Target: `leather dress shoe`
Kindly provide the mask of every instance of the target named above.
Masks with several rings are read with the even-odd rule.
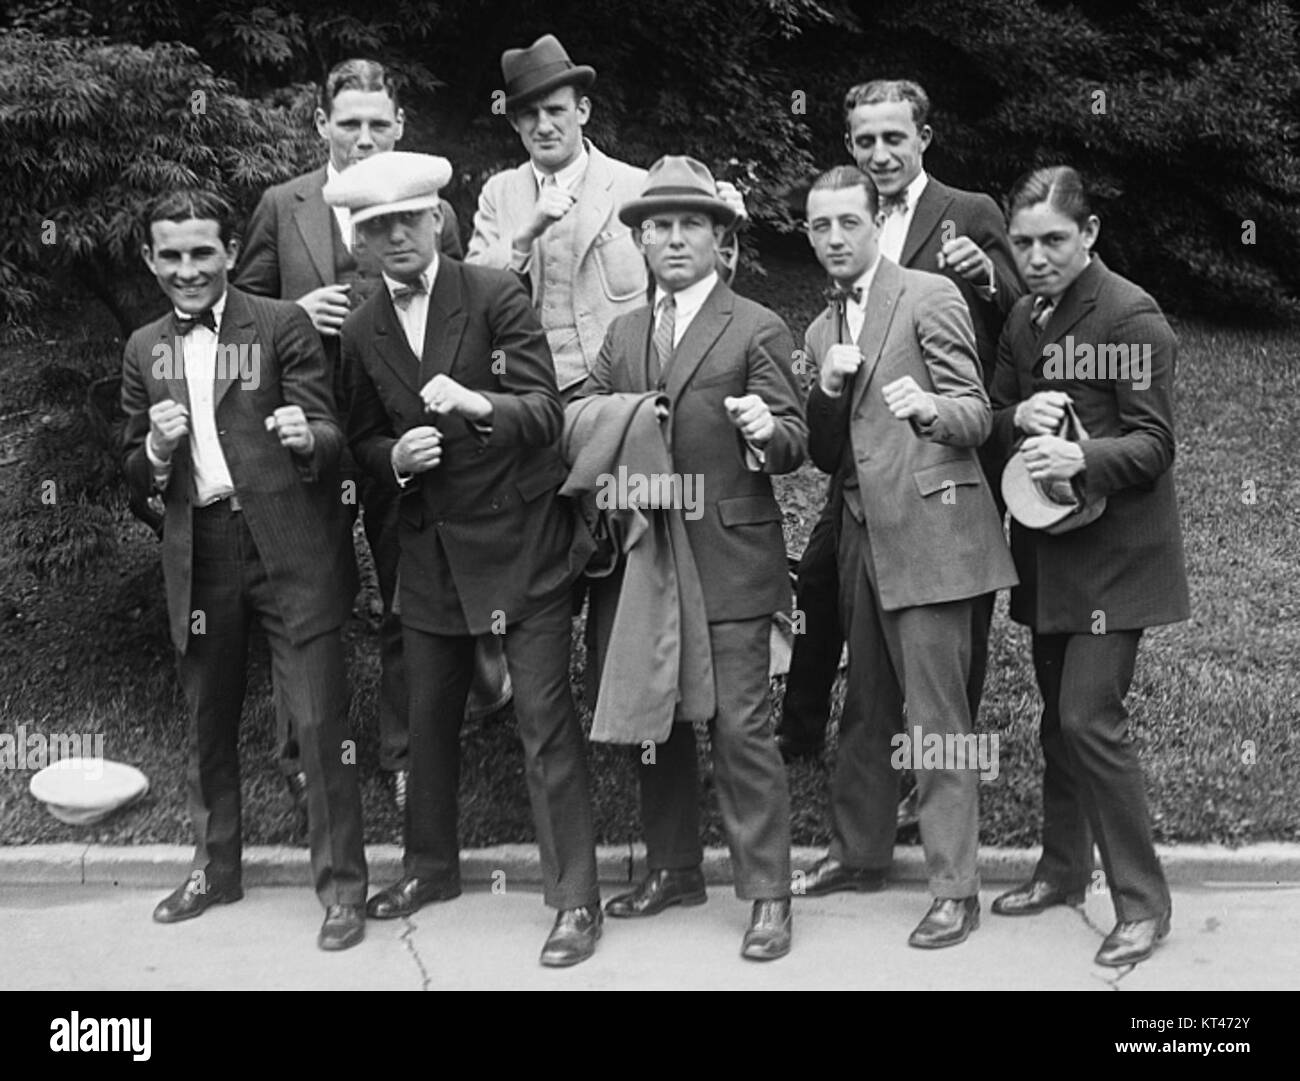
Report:
[[[461,894],[460,884],[405,876],[396,883],[380,891],[370,898],[365,907],[367,916],[376,919],[392,919],[412,915],[426,903],[453,899]]]
[[[540,954],[540,964],[550,967],[568,967],[584,961],[593,955],[602,932],[603,917],[599,904],[561,910]]]
[[[196,873],[158,904],[153,911],[153,919],[157,922],[167,924],[179,922],[197,917],[214,905],[233,903],[243,899],[243,891],[240,885],[217,886],[206,884],[203,875]]]
[[[1168,935],[1170,928],[1170,915],[1167,911],[1161,916],[1137,921],[1119,922],[1105,939],[1095,958],[1096,964],[1111,967],[1120,967],[1137,963],[1150,957],[1156,945]]]
[[[760,900],[754,901],[749,925],[742,942],[741,956],[747,959],[760,961],[773,960],[784,956],[790,952],[792,940],[792,917],[791,902],[788,898]]]
[[[1051,907],[1065,904],[1076,906],[1082,903],[1084,898],[1083,890],[1070,891],[1053,883],[1039,879],[1031,880],[997,897],[990,907],[995,914],[1005,916],[1015,916],[1036,915]]]
[[[916,948],[933,949],[955,945],[964,941],[972,931],[978,928],[980,911],[978,895],[965,898],[943,898],[935,899],[929,911],[909,937],[908,944]]]
[[[318,936],[318,945],[322,950],[335,951],[347,949],[361,942],[364,937],[365,921],[365,914],[363,906],[359,904],[337,904],[328,906],[325,918]]]
[[[685,870],[660,869],[650,872],[634,890],[614,897],[606,904],[605,911],[609,916],[617,918],[650,917],[674,905],[692,906],[705,903],[708,898],[702,871],[698,867]]]
[[[884,889],[888,874],[887,870],[850,867],[828,856],[820,860],[803,875],[802,889],[795,888],[798,894],[808,896],[820,896],[841,891],[876,892]]]

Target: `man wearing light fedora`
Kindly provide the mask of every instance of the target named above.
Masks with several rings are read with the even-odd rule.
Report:
[[[592,552],[593,542],[569,501],[555,494],[567,473],[556,450],[563,414],[545,338],[518,279],[504,271],[462,264],[439,256],[439,191],[452,174],[444,158],[393,152],[360,162],[325,187],[326,202],[346,208],[382,268],[384,284],[342,327],[342,349],[349,400],[348,439],[359,465],[399,496],[400,606],[410,693],[410,774],[402,879],[371,898],[366,911],[373,919],[399,918],[460,893],[457,803],[460,729],[473,672],[476,635],[500,634],[511,675],[547,905],[560,911],[540,957],[545,966],[573,965],[593,955],[601,925],[585,747],[569,686],[570,588]]]
[[[769,477],[795,470],[805,458],[807,431],[791,367],[794,342],[778,315],[733,293],[717,274],[717,248],[736,213],[720,196],[707,168],[691,158],[667,156],[650,167],[641,195],[620,207],[619,218],[633,233],[654,282],[653,304],[614,319],[582,395],[660,392],[666,400],[663,434],[676,476],[693,478],[702,497],[701,514],[686,517],[685,531],[702,590],[716,704],[708,723],[716,789],[740,898],[754,901],[741,955],[767,961],[787,954],[791,945],[789,796],[784,766],[770,728],[769,637],[773,614],[791,606],[780,513]],[[649,873],[635,889],[611,900],[606,911],[613,917],[650,917],[673,905],[695,905],[706,901],[698,818],[699,787],[694,728],[678,714],[667,740],[639,758],[640,801]]]
[[[593,108],[586,92],[597,77],[593,67],[573,64],[559,40],[548,33],[528,47],[505,50],[501,59],[507,117],[529,155],[529,161],[490,178],[481,191],[466,261],[511,270],[530,279],[532,296],[554,357],[558,388],[567,400],[575,394],[592,369],[611,320],[643,305],[647,287],[646,269],[627,225],[619,220],[617,209],[641,193],[646,170],[610,158],[582,135]],[[743,217],[743,201],[733,185],[720,184],[722,197]]]

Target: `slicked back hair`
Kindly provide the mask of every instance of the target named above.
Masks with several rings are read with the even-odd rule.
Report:
[[[1023,174],[1014,184],[1009,197],[1007,210],[1009,218],[1019,210],[1045,203],[1054,211],[1073,220],[1082,230],[1093,212],[1082,178],[1076,169],[1066,164],[1036,169]]]
[[[331,115],[333,102],[338,94],[346,90],[355,90],[367,92],[384,91],[393,102],[394,112],[399,108],[399,88],[397,78],[378,62],[360,58],[352,58],[341,62],[331,69],[322,87],[319,105],[326,116]]]
[[[214,193],[199,189],[180,189],[157,197],[149,206],[142,220],[144,243],[152,249],[153,243],[152,224],[158,221],[183,222],[191,219],[214,220],[218,223],[220,240],[226,246],[235,235],[235,218],[233,209],[224,198]]]
[[[878,79],[852,86],[846,93],[844,101],[844,118],[847,131],[851,114],[858,106],[892,102],[905,102],[910,104],[915,125],[918,131],[926,124],[930,111],[930,100],[924,89],[917,83],[911,80],[896,80]]]
[[[818,190],[841,190],[861,186],[865,192],[869,214],[873,220],[878,212],[878,195],[874,184],[868,176],[854,165],[838,165],[820,174],[813,182],[809,190],[809,195]]]

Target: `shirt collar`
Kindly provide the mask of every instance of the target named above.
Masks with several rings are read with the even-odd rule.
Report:
[[[557,186],[566,190],[571,190],[585,172],[589,161],[589,156],[585,140],[583,140],[578,156],[568,165],[554,174]],[[536,164],[532,166],[539,191],[542,186],[547,174],[537,169]]]
[[[440,264],[439,254],[435,252],[432,260],[419,277],[425,286],[427,293],[431,294]],[[390,296],[399,289],[406,288],[407,284],[391,277],[386,272],[381,274]]]
[[[700,309],[718,281],[718,275],[715,269],[699,281],[676,292],[671,294],[675,298],[676,310],[675,318],[678,322],[692,317]],[[654,304],[654,311],[657,317],[660,303],[669,292],[656,284]]]
[[[212,311],[217,330],[219,331],[221,325],[225,307],[228,296],[228,289],[226,289],[210,310]],[[188,320],[194,318],[194,316],[174,308],[174,313],[177,319]]]
[[[884,257],[878,252],[875,261],[854,281],[853,286],[861,289],[861,300],[858,305],[865,308],[869,294],[870,288],[875,276]],[[848,303],[854,303],[851,299]]]
[[[928,176],[923,168],[907,187],[905,194],[907,208],[909,213],[913,212],[920,197],[928,183]]]

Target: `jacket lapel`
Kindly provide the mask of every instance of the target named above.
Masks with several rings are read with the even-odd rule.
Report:
[[[1061,340],[1095,306],[1105,268],[1096,255],[1066,291],[1056,306],[1038,338],[1038,347],[1035,366],[1045,359],[1043,350],[1047,345]],[[1031,333],[1033,328],[1031,319],[1030,326]]]
[[[581,191],[582,197],[577,201],[576,208],[578,216],[575,222],[574,242],[576,257],[576,263],[580,263],[599,235],[604,223],[610,219],[613,206],[612,188],[613,176],[605,157],[599,150],[587,144],[589,159]]]
[[[902,273],[898,266],[882,256],[878,268],[869,288],[865,317],[857,343],[864,358],[854,385],[854,409],[860,405],[878,363],[903,288]]]
[[[627,322],[627,332],[634,346],[628,353],[627,367],[628,389],[635,393],[644,393],[653,388],[649,376],[649,367],[652,348],[653,308],[648,305],[635,311]],[[616,377],[613,383],[619,383]]]
[[[899,265],[910,267],[920,248],[939,225],[953,198],[951,190],[929,177],[919,199],[902,248]],[[935,267],[921,267],[925,270],[935,270]]]
[[[693,374],[731,319],[734,306],[734,293],[719,279],[690,323],[677,346],[670,364],[665,388],[670,400],[675,403]]]
[[[423,387],[437,374],[451,374],[467,321],[467,315],[464,309],[460,264],[443,256],[438,262],[437,274],[433,284],[429,303],[422,354],[420,361],[418,386]]]
[[[171,357],[172,363],[164,367],[164,376],[161,381],[167,386],[170,399],[190,409],[190,402],[187,383],[184,372],[184,354],[183,347],[184,339],[174,332],[174,314],[170,312],[159,321],[157,332],[157,344],[151,352],[151,357]],[[148,366],[153,371],[155,367],[151,359]],[[161,352],[159,346],[166,352]]]
[[[322,283],[328,283],[334,281],[334,263],[332,210],[325,202],[321,194],[326,178],[326,171],[323,166],[314,177],[313,183],[309,190],[297,192],[298,205],[294,212],[294,221],[306,249]]]
[[[252,346],[256,337],[256,328],[251,308],[247,303],[243,293],[233,287],[228,287],[225,307],[219,330],[213,396],[214,416],[231,385],[239,379],[243,351]]]
[[[392,301],[385,284],[381,280],[380,295],[374,298],[372,327],[374,348],[380,359],[412,394],[418,396],[420,362],[411,351],[405,334],[398,320]],[[428,328],[426,324],[426,341],[428,337]]]

